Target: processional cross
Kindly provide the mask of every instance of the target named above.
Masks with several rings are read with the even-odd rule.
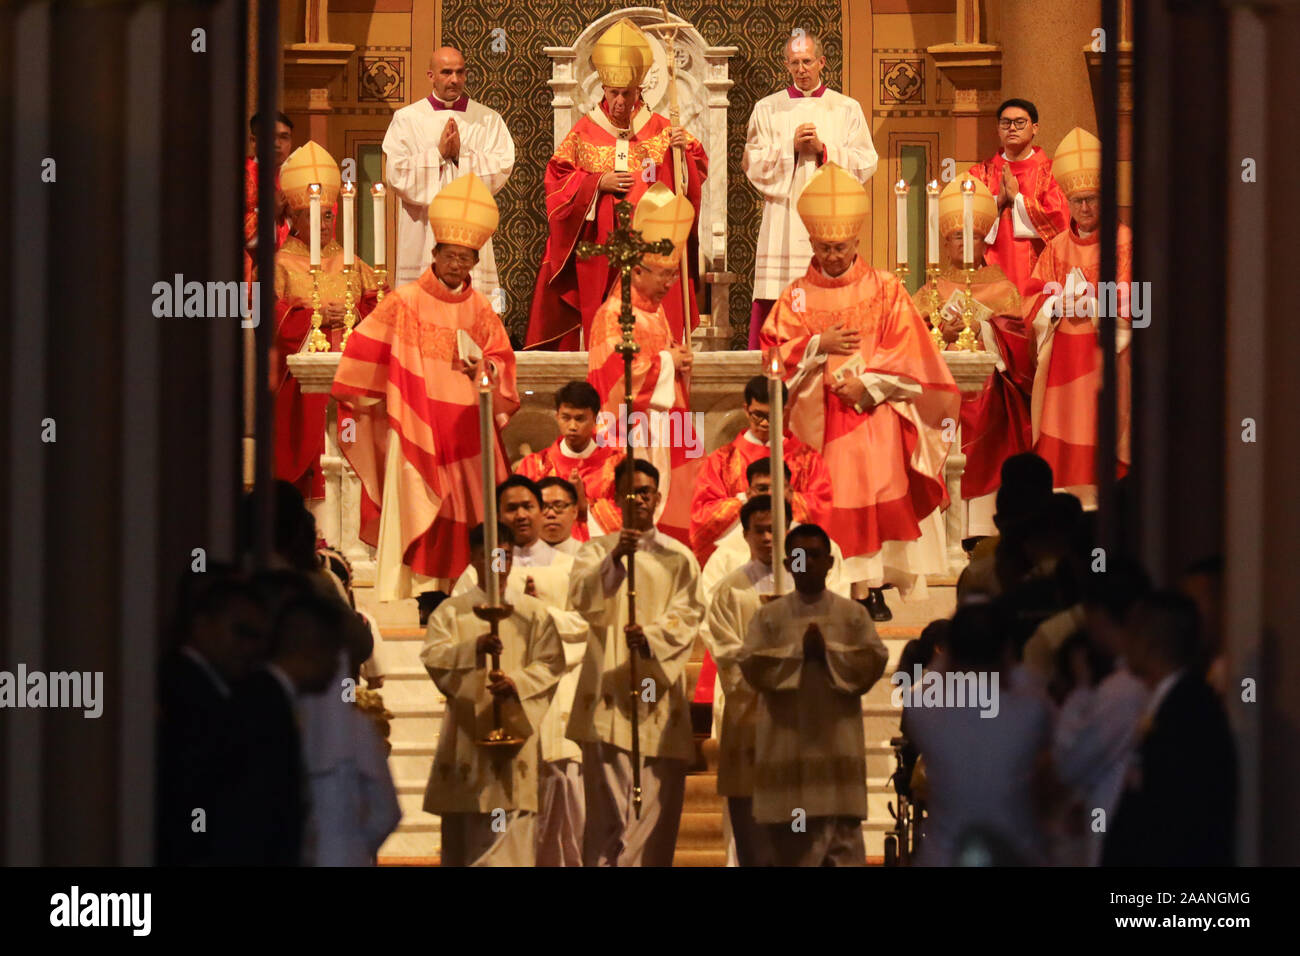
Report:
[[[615,205],[616,225],[603,244],[581,241],[577,244],[577,254],[581,259],[605,254],[613,267],[619,269],[622,306],[619,319],[623,337],[616,348],[624,360],[624,401],[630,401],[633,394],[632,381],[633,358],[640,349],[634,337],[635,317],[631,302],[631,269],[640,264],[645,254],[670,255],[674,249],[672,241],[666,238],[653,242],[643,241],[640,231],[631,227],[633,206],[624,198]],[[639,820],[642,801],[639,731],[639,683],[637,673],[637,654],[629,654],[629,696],[632,731],[633,806],[635,815]],[[623,527],[631,527],[635,505],[632,430],[625,425],[626,486],[623,504]],[[635,550],[626,558],[628,624],[636,624],[635,555]],[[648,657],[648,650],[642,645],[641,654]]]

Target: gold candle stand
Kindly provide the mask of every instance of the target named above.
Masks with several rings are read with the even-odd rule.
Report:
[[[354,265],[344,265],[343,270],[343,275],[345,286],[345,308],[344,323],[345,329],[340,342],[340,350],[345,349],[352,331],[358,320],[355,300],[352,287],[352,281],[356,270]]]
[[[973,295],[971,286],[975,270],[973,266],[964,268],[965,278],[964,305],[962,315],[964,327],[956,342],[959,350],[972,352],[976,351],[976,338],[971,325],[973,317],[973,312],[971,304]]]
[[[312,291],[311,295],[312,307],[312,330],[309,336],[307,348],[308,353],[329,351],[329,342],[321,327],[323,319],[321,308],[320,277],[321,269],[319,265],[310,266],[312,281]]]

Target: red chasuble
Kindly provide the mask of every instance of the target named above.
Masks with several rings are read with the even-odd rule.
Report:
[[[986,263],[998,266],[1015,285],[1022,295],[1026,295],[1026,285],[1046,242],[1067,228],[1069,222],[1068,203],[1053,174],[1051,161],[1041,147],[1035,145],[1027,159],[1009,163],[1001,152],[988,161],[971,166],[970,176],[981,179],[996,198],[999,192],[1003,167],[1009,165],[1023,197],[1027,214],[1039,238],[1016,239],[1014,229],[1015,205],[1007,205],[1000,214],[996,241],[986,252]]]
[[[690,507],[693,481],[703,462],[703,436],[696,431],[680,370],[676,369],[666,388],[656,389],[664,369],[662,354],[674,344],[662,304],[657,308],[633,289],[634,336],[641,348],[634,358],[632,372],[633,400],[625,402],[624,357],[614,349],[623,337],[619,319],[622,302],[618,288],[598,310],[593,320],[588,380],[602,397],[602,410],[598,427],[599,439],[621,448],[625,427],[636,424],[633,415],[653,412],[668,413],[646,423],[657,432],[635,449],[636,455],[650,461],[660,472],[660,489],[664,502],[656,527],[689,546]]]
[[[257,204],[258,198],[257,170],[258,165],[255,157],[246,158],[245,171],[244,235],[245,242],[244,257],[244,280],[249,283],[256,278],[256,259],[247,244],[256,239],[258,226]],[[277,250],[281,248],[288,236],[289,230],[289,222],[279,222],[275,230]],[[280,188],[278,171],[275,180],[276,189]]]
[[[1097,406],[1102,360],[1094,320],[1087,316],[1062,316],[1053,329],[1039,315],[1048,299],[1041,286],[1051,281],[1066,287],[1070,272],[1077,267],[1094,289],[1100,274],[1100,231],[1081,239],[1072,222],[1070,228],[1050,241],[1035,266],[1025,317],[1042,336],[1032,394],[1033,450],[1052,466],[1055,487],[1085,489],[1096,485]],[[1117,392],[1117,474],[1122,477],[1131,462],[1130,443],[1131,359],[1127,345],[1116,356]],[[1130,229],[1122,224],[1117,229],[1117,277],[1123,290],[1129,288],[1131,278],[1132,240]],[[1117,333],[1126,338],[1131,325],[1127,298],[1119,295]]]
[[[324,450],[328,395],[303,393],[297,380],[288,371],[287,356],[300,351],[311,328],[311,301],[310,248],[297,237],[288,237],[277,255],[274,281],[276,298],[275,334],[270,361],[271,389],[274,397],[275,477],[293,483],[307,500],[324,498],[324,482],[320,459]],[[343,302],[345,292],[342,271],[342,248],[336,241],[322,248],[320,286],[322,303]],[[359,317],[366,317],[376,305],[376,282],[371,267],[357,259],[353,288]],[[343,331],[327,331],[332,350],[338,351]]]
[[[859,257],[843,275],[828,278],[813,260],[804,276],[787,287],[761,329],[762,347],[779,346],[790,390],[790,430],[824,457],[832,482],[832,508],[826,529],[847,558],[877,553],[885,541],[907,541],[920,539],[919,521],[948,501],[942,473],[950,442],[942,438],[946,420],[955,421],[960,413],[960,392],[904,286],[890,273],[874,269]],[[850,360],[863,363],[854,374],[886,399],[859,413],[830,391],[836,372]],[[836,323],[862,332],[860,351],[854,356],[830,355],[820,364],[807,354],[812,338]],[[906,401],[897,397],[899,386],[917,393]]]
[[[1017,290],[997,266],[984,266],[976,271],[971,286],[973,300],[993,311],[976,342],[981,352],[994,345],[1005,369],[994,369],[980,392],[963,396],[961,415],[962,450],[968,459],[962,477],[962,497],[970,500],[996,491],[1000,486],[1000,466],[1009,457],[1032,449],[1030,401],[1035,365],[1035,352],[1032,332],[1022,320],[1022,301]],[[957,292],[965,292],[965,275],[960,269],[950,268],[940,274],[935,284],[928,283],[915,293],[912,300],[927,318],[934,307],[934,291],[937,284],[939,309]],[[956,344],[950,344],[947,350],[956,350]]]
[[[674,187],[673,153],[669,140],[669,120],[641,106],[633,116],[628,159],[634,182],[627,194],[597,193],[598,181],[604,173],[614,171],[616,143],[620,137],[609,118],[602,99],[600,106],[579,120],[549,160],[544,178],[549,235],[534,292],[525,347],[564,351],[578,350],[580,329],[587,348],[592,347],[592,317],[610,293],[618,274],[603,255],[580,261],[575,253],[578,240],[604,243],[616,224],[614,206],[624,197],[635,206],[644,192],[657,180]],[[686,255],[692,278],[697,274],[696,230],[702,185],[709,165],[702,144],[692,138],[684,151],[687,196],[697,213]],[[674,342],[681,343],[683,324],[680,289],[672,289],[663,304]],[[698,325],[699,315],[691,282],[691,329]],[[596,202],[594,220],[586,218],[594,198]]]
[[[743,430],[734,440],[708,456],[696,478],[691,517],[691,544],[702,567],[716,548],[716,542],[738,519],[743,504],[736,496],[748,489],[746,470],[752,462],[769,456],[769,446],[749,440]],[[796,523],[814,523],[825,527],[831,513],[831,486],[830,475],[822,456],[788,432],[783,439],[784,462],[791,469],[790,490],[793,518]]]
[[[619,503],[615,499],[614,470],[623,457],[621,449],[597,443],[591,454],[584,458],[570,456],[562,435],[555,443],[545,450],[530,454],[517,463],[515,471],[535,481],[554,476],[569,480],[575,467],[583,484],[588,504],[589,521],[594,517],[605,534],[622,528],[622,516]],[[574,522],[571,536],[578,541],[589,541],[593,533],[588,523]]]
[[[469,563],[468,532],[484,515],[479,434],[478,387],[461,371],[456,332],[463,329],[481,350],[495,374],[494,407],[498,437],[493,451],[498,482],[510,474],[498,433],[519,406],[515,375],[515,360],[505,328],[485,297],[468,285],[453,293],[428,268],[419,279],[391,291],[350,339],[335,376],[332,394],[356,419],[356,441],[340,446],[362,483],[371,517],[362,522],[361,539],[377,545],[379,508],[393,500],[400,513],[401,562],[419,575],[455,580]],[[398,436],[401,459],[397,489],[384,488],[390,431]]]

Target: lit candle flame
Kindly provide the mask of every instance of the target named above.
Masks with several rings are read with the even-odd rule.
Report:
[[[895,185],[895,193],[901,195],[905,194],[910,190],[905,180],[900,179]]]
[[[371,188],[372,196],[380,196],[384,195],[385,189],[384,185],[381,183],[375,183]]]
[[[775,377],[779,377],[782,369],[778,349],[773,348],[770,353],[770,358],[768,366],[768,370],[771,375]]]
[[[483,365],[478,384],[483,389],[490,389],[492,385],[491,377],[486,364]]]
[[[352,196],[355,192],[355,187],[351,181],[342,183],[341,190],[342,195],[347,196]]]
[[[940,191],[937,180],[933,180],[927,184],[927,192],[933,194],[938,194]]]
[[[964,193],[973,193],[975,190],[974,181],[970,179],[966,179],[962,181],[961,190]]]
[[[319,195],[322,188],[320,184],[314,183],[309,185],[309,193],[312,195]]]

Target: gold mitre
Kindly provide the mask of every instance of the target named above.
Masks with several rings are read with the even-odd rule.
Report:
[[[308,209],[310,203],[309,185],[316,184],[321,185],[322,205],[329,206],[335,203],[341,183],[339,166],[330,154],[316,142],[309,141],[293,152],[280,168],[280,186],[292,210]]]
[[[428,208],[428,220],[437,241],[478,249],[494,234],[499,221],[499,211],[491,192],[481,180],[471,172],[454,180],[435,196]]]
[[[623,18],[605,31],[592,47],[591,62],[601,79],[603,86],[613,88],[640,87],[653,61],[653,53],[644,32],[629,19]]]
[[[963,205],[962,182],[969,180],[975,185],[972,206],[972,225],[974,238],[982,238],[990,231],[998,217],[997,201],[993,194],[983,182],[976,178],[967,175],[948,184],[940,194],[938,209],[939,234],[941,239],[962,228],[964,214]]]
[[[1099,139],[1081,128],[1076,127],[1067,133],[1057,148],[1052,163],[1053,172],[1067,198],[1081,192],[1101,192],[1102,145]]]
[[[633,227],[640,232],[644,241],[653,242],[666,238],[673,242],[674,248],[671,255],[643,254],[643,263],[667,268],[677,264],[689,238],[694,219],[694,208],[685,195],[677,195],[661,181],[657,181],[642,196],[636,206],[633,218]]]
[[[810,179],[797,200],[796,209],[811,239],[822,241],[837,242],[858,237],[869,210],[869,198],[867,192],[859,182],[835,163],[828,162]]]

